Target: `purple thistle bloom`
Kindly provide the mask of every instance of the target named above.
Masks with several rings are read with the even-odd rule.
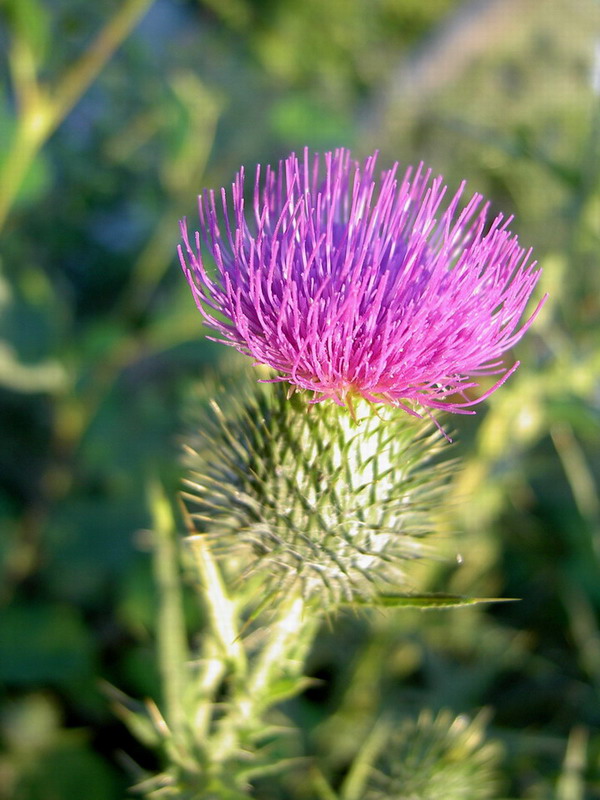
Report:
[[[372,402],[396,405],[415,415],[414,404],[459,413],[488,396],[512,374],[519,362],[507,370],[501,358],[526,332],[545,301],[545,296],[525,323],[519,322],[541,273],[508,229],[511,219],[500,214],[487,225],[488,203],[477,193],[460,209],[465,184],[442,206],[447,191],[440,177],[431,179],[431,170],[409,168],[400,182],[397,178],[398,163],[375,178],[376,153],[361,164],[352,160],[349,150],[340,149],[320,157],[305,150],[302,160],[292,154],[275,170],[268,166],[262,184],[260,164],[256,171],[252,225],[246,221],[243,168],[232,185],[230,212],[226,190],[221,190],[222,220],[213,191],[205,191],[199,199],[200,231],[195,234],[195,248],[189,241],[185,220],[181,224],[184,246],[179,248],[180,259],[197,304],[207,324],[220,334],[220,340],[279,372],[278,380],[316,392],[316,401],[330,398],[341,405],[350,404],[353,394]],[[473,377],[502,373],[502,378],[478,399],[469,400],[465,390],[479,386]],[[211,278],[203,260],[208,252],[216,262],[217,276]]]

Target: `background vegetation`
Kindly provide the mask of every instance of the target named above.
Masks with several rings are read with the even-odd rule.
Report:
[[[600,8],[596,0],[507,0],[463,3],[458,0],[256,0],[1,0],[0,181],[0,557],[0,702],[0,797],[15,800],[115,800],[133,781],[127,757],[151,769],[155,763],[114,716],[101,686],[106,681],[136,698],[159,696],[153,646],[156,601],[147,543],[149,474],[157,471],[174,494],[180,477],[179,444],[196,383],[229,354],[208,341],[174,258],[180,215],[195,215],[195,197],[202,187],[226,185],[239,165],[277,159],[296,148],[348,145],[361,157],[379,146],[384,163],[426,161],[454,187],[462,179],[494,200],[494,208],[516,214],[515,228],[541,261],[550,303],[517,354],[524,366],[474,417],[458,421],[452,454],[464,460],[455,480],[456,504],[444,515],[439,561],[414,571],[414,588],[521,598],[518,603],[450,611],[400,612],[338,619],[321,637],[310,668],[320,682],[286,710],[304,731],[297,751],[317,757],[335,784],[383,707],[400,716],[424,708],[489,714],[489,736],[502,744],[505,797],[568,800],[600,799],[600,501],[597,487],[600,470],[600,77],[593,73],[595,36],[600,30]],[[312,797],[302,771],[264,789],[263,798]]]

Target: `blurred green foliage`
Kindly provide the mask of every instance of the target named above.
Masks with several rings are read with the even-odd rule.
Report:
[[[529,0],[469,3],[443,0],[309,0],[114,0],[96,5],[77,0],[0,0],[0,225],[0,561],[0,701],[0,797],[7,800],[114,800],[135,780],[121,752],[152,771],[155,759],[131,738],[98,688],[102,679],[139,698],[158,695],[154,646],[156,601],[144,528],[150,524],[144,488],[150,474],[159,474],[173,495],[178,485],[182,410],[195,384],[224,354],[208,341],[174,258],[179,216],[195,214],[194,197],[204,187],[225,185],[239,164],[278,159],[292,148],[351,145],[359,156],[380,146],[384,162],[426,160],[454,186],[463,178],[507,213],[514,213],[521,240],[534,246],[552,300],[520,349],[521,369],[474,417],[452,421],[458,430],[452,453],[465,460],[455,479],[456,504],[443,512],[439,562],[415,567],[415,590],[522,598],[518,603],[426,613],[408,610],[343,617],[322,634],[310,664],[318,683],[285,709],[304,731],[302,747],[316,765],[312,782],[303,766],[282,783],[265,781],[260,797],[323,797],[342,782],[384,708],[396,722],[426,707],[461,713],[488,707],[493,738],[502,742],[506,797],[581,800],[600,798],[600,503],[597,480],[600,473],[600,99],[592,93],[593,34],[600,29],[596,0]]]

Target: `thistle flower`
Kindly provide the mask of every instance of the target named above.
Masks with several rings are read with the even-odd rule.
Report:
[[[243,168],[237,175],[229,197],[223,188],[219,205],[212,190],[199,198],[200,228],[191,244],[184,219],[181,225],[184,246],[179,248],[180,260],[203,318],[221,340],[278,372],[276,380],[315,392],[314,401],[330,398],[340,405],[351,404],[353,397],[399,406],[414,415],[420,406],[464,413],[497,389],[519,364],[507,368],[501,358],[526,332],[545,301],[544,297],[526,322],[519,322],[541,273],[508,227],[512,219],[498,215],[488,224],[489,204],[477,193],[461,208],[464,182],[448,202],[444,182],[422,166],[397,179],[398,163],[375,178],[376,153],[361,164],[351,160],[350,151],[340,149],[320,157],[305,150],[301,160],[292,154],[274,170],[268,166],[262,181],[260,165],[255,176],[252,221],[246,220]],[[465,391],[478,387],[478,376],[503,374],[494,387],[470,400]],[[210,275],[205,260],[210,255],[216,263],[216,277]]]
[[[486,740],[486,716],[484,712],[471,720],[463,714],[456,717],[447,710],[439,712],[435,718],[429,710],[424,710],[417,720],[407,720],[395,730],[382,751],[364,794],[365,800],[458,800],[492,800],[498,796],[499,780],[498,768],[502,753],[499,743],[493,740]]]
[[[453,465],[436,459],[443,446],[432,423],[399,414],[392,408],[383,408],[377,416],[366,402],[357,401],[356,422],[337,404],[325,404],[315,414],[306,395],[297,393],[289,399],[287,387],[280,384],[268,389],[248,379],[249,386],[231,385],[206,409],[186,450],[189,470],[184,498],[197,532],[209,536],[217,554],[223,555],[230,570],[242,577],[258,576],[260,591],[265,597],[279,589],[299,588],[305,599],[317,595],[322,603],[371,596],[379,591],[411,591],[403,570],[408,561],[426,555],[425,536],[430,533],[446,480]]]

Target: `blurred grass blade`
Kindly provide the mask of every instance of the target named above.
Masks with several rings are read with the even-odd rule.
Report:
[[[318,800],[339,800],[338,796],[333,789],[321,771],[314,765],[310,771],[311,783]]]
[[[55,90],[54,100],[55,108],[55,124],[59,123],[68,113],[94,80],[115,51],[128,36],[155,0],[126,0],[119,5],[114,15],[110,18],[84,53],[68,70],[62,77]]]
[[[161,743],[161,738],[150,716],[147,706],[130,698],[116,687],[105,681],[101,681],[101,689],[110,701],[113,712],[121,719],[135,738],[147,747],[152,748],[158,748]]]
[[[587,762],[588,734],[584,728],[578,727],[571,731],[568,742],[562,769],[556,788],[556,800],[585,800],[586,796],[585,778],[584,778]]]
[[[551,438],[562,465],[578,509],[582,517],[589,525],[591,533],[591,543],[596,559],[600,560],[600,500],[594,476],[589,466],[584,452],[575,435],[571,426],[565,423],[556,423],[550,427]],[[588,540],[586,536],[581,545],[587,548]]]
[[[389,719],[383,718],[376,723],[371,732],[364,741],[351,766],[344,780],[340,793],[340,800],[361,800],[364,794],[367,781],[382,748],[388,739],[393,725]]]
[[[184,695],[186,680],[186,666],[190,658],[186,637],[180,572],[174,520],[170,504],[157,480],[153,478],[148,487],[149,503],[152,515],[154,539],[154,571],[159,593],[159,606],[157,628],[159,669],[161,674],[166,709],[165,714],[168,725],[176,738],[183,733],[186,717],[184,703]]]

